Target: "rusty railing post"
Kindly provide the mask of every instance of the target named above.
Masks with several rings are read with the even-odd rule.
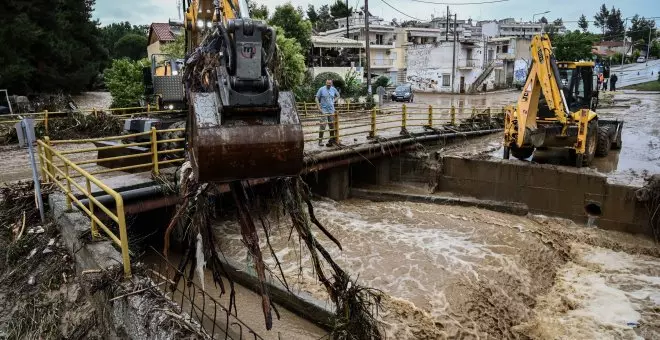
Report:
[[[451,117],[451,125],[454,126],[456,125],[456,112],[454,104],[453,106],[452,104],[450,113]]]
[[[47,136],[49,133],[49,123],[48,125],[49,112],[48,110],[44,110],[44,122],[45,132]]]
[[[66,201],[67,211],[71,211],[72,209],[71,197],[73,194],[71,190],[71,180],[69,172],[69,167],[66,161],[64,161],[65,177],[66,185],[67,189],[66,196]]]
[[[93,217],[94,213],[94,206],[95,206],[94,202],[90,199],[88,198],[92,196],[91,185],[89,178],[86,178],[86,186],[89,205],[88,209],[90,210],[90,213]],[[90,218],[91,222],[91,230],[92,240],[96,241],[100,238],[100,234],[97,227],[96,222],[93,218]]]
[[[45,158],[45,154],[44,149],[39,142],[38,144],[37,142],[37,155],[38,155],[40,171],[42,179],[41,180],[46,183],[48,183],[49,179],[46,173],[45,163],[43,158]]]
[[[304,112],[305,115],[308,115],[307,107],[307,103],[305,102],[303,102]]]
[[[432,105],[429,105],[428,110],[428,125],[429,127],[433,127],[433,110]]]
[[[151,150],[152,154],[153,172],[155,175],[159,175],[159,167],[157,137],[157,131],[155,127],[151,127]]]
[[[402,135],[407,134],[407,108],[406,104],[403,104],[402,107],[401,125],[401,129],[400,134]]]
[[[376,122],[376,108],[372,108],[370,126],[369,138],[375,138],[377,129]]]
[[[338,144],[339,144],[340,137],[339,120],[339,116],[338,111],[335,110],[333,119],[333,123],[335,132],[335,143]]]
[[[52,155],[51,151],[52,145],[49,137],[45,135],[44,139],[45,143],[49,146],[48,147],[45,151],[45,155],[47,162],[46,167],[48,171],[55,181],[57,176],[54,172],[53,158]]]

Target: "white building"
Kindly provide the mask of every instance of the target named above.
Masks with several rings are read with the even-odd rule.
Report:
[[[492,21],[482,21],[477,24],[481,27],[482,33],[484,37],[522,37],[531,38],[535,35],[543,32],[546,24],[538,22],[524,22],[516,21],[512,18],[505,19]],[[562,35],[565,31],[565,27],[563,25],[558,28],[558,32]]]

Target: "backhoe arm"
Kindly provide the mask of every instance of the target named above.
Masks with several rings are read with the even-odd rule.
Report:
[[[569,116],[569,111],[566,101],[559,85],[559,73],[555,59],[552,50],[550,40],[547,34],[533,36],[530,47],[532,60],[532,65],[522,93],[519,98],[517,108],[517,137],[516,144],[520,147],[524,144],[524,140],[526,129],[535,130],[537,127],[536,122],[540,95],[542,92],[550,110],[554,112],[557,121],[565,125]]]

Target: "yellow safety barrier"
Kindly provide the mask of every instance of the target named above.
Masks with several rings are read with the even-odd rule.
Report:
[[[43,164],[41,173],[45,175],[43,180],[54,183],[66,194],[66,203],[68,211],[72,209],[72,201],[90,217],[92,238],[97,240],[100,236],[99,227],[121,250],[124,273],[127,278],[131,276],[130,256],[123,201],[121,195],[103,183],[98,179],[68,159],[61,153],[53,148],[47,141],[38,140],[40,165]],[[92,183],[114,199],[115,212],[103,204],[93,196],[91,187]],[[95,208],[100,208],[117,226],[119,233],[118,237],[95,213]],[[72,178],[71,171],[76,172],[85,179],[86,184],[84,188]],[[88,199],[89,205],[85,206],[76,196],[72,190],[72,186]],[[57,159],[61,164],[54,163],[53,159]]]

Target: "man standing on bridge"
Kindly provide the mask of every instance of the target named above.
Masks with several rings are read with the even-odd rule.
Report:
[[[334,117],[335,109],[334,104],[340,96],[331,79],[327,79],[326,84],[317,91],[315,99],[318,107],[322,114],[320,121],[318,146],[322,146],[323,136],[326,124],[327,124],[330,136],[330,138],[326,146],[332,146],[336,141],[336,132],[334,129]]]
[[[612,74],[610,78],[610,91],[616,91],[616,83],[618,79],[619,78],[615,75],[617,74]]]

